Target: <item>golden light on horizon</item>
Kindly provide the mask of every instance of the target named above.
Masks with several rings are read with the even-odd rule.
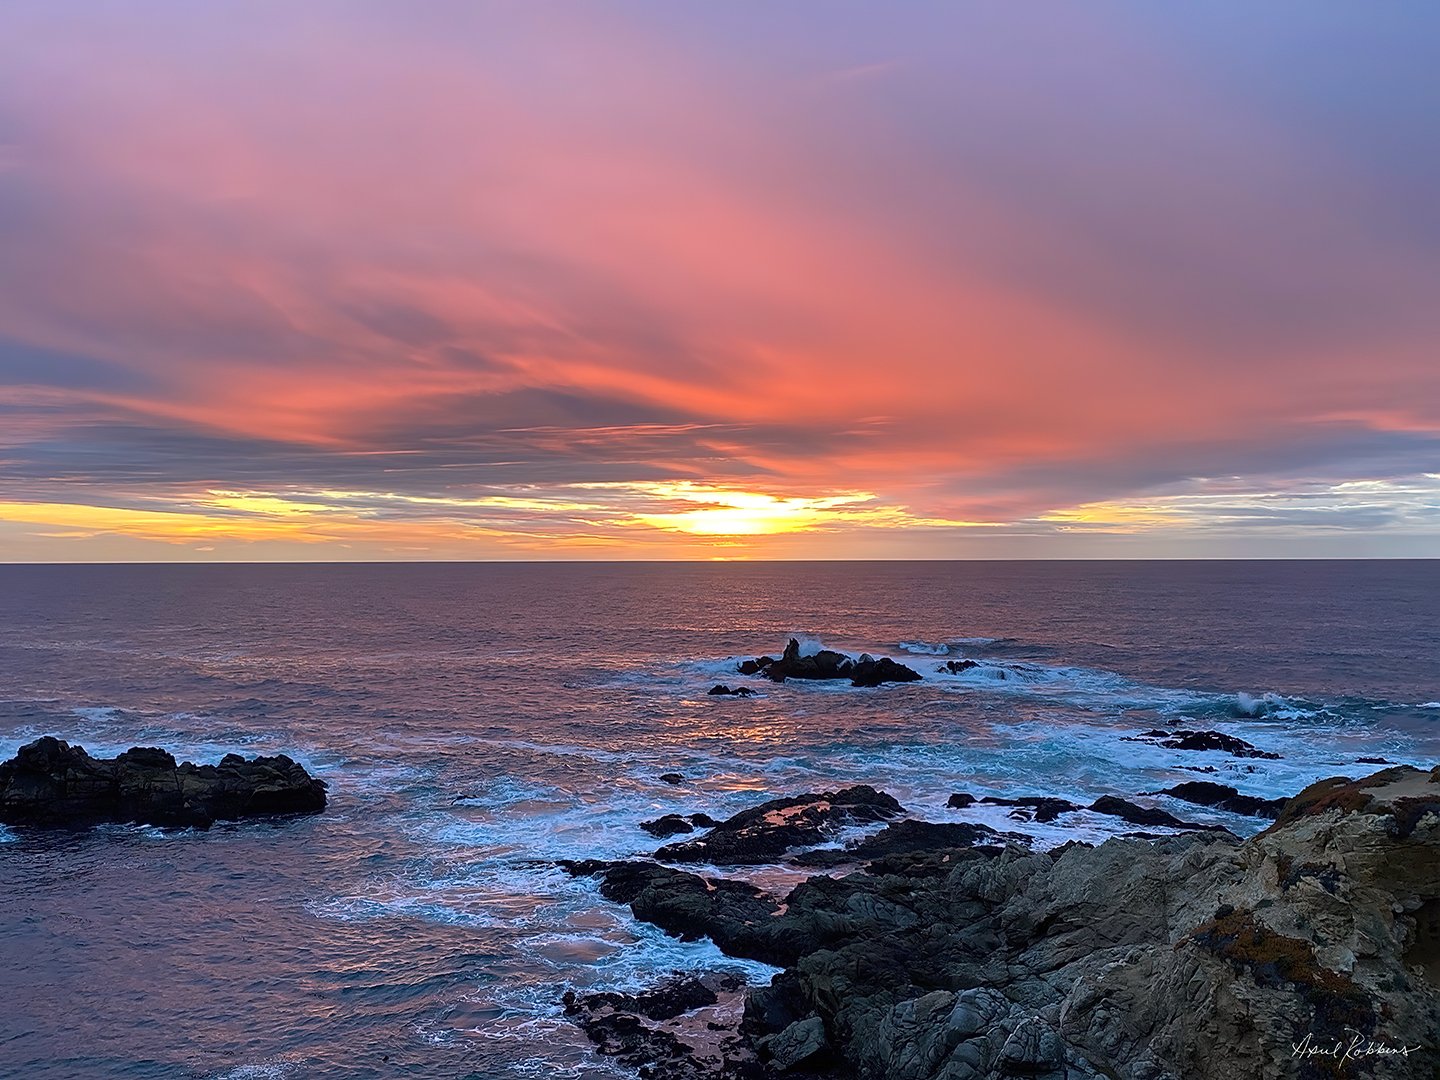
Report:
[[[637,515],[636,520],[656,528],[707,536],[750,536],[794,532],[823,525],[836,509],[871,501],[876,497],[869,493],[854,493],[816,498],[793,496],[784,497],[751,492],[717,489],[693,483],[653,486],[650,494],[693,504],[703,504],[699,508],[667,513]]]

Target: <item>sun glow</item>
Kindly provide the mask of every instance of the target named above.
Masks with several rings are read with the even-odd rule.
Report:
[[[657,528],[711,536],[748,536],[792,532],[815,527],[844,516],[844,508],[871,501],[876,497],[869,493],[849,493],[820,498],[788,497],[712,488],[690,483],[651,486],[648,493],[654,496],[687,504],[702,504],[699,508],[665,513],[638,515],[636,521]]]

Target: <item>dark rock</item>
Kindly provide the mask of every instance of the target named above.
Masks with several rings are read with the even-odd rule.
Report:
[[[979,799],[968,793],[957,793],[950,796],[946,806],[953,809],[964,809],[976,804],[1007,806],[1015,808],[1022,813],[1012,813],[1011,816],[1021,820],[1031,820],[1041,823],[1047,823],[1056,819],[1059,815],[1081,809],[1079,805],[1062,799],[1051,797],[1035,797],[1009,798],[987,796]]]
[[[951,660],[946,662],[940,666],[939,671],[946,672],[952,674],[959,674],[980,666],[976,660],[964,659],[962,660]]]
[[[706,813],[699,812],[690,815],[689,820],[692,825],[701,828],[711,828],[720,823]]]
[[[970,848],[980,844],[1001,847],[1007,843],[1030,844],[1030,838],[1021,834],[1001,833],[985,825],[976,823],[935,823],[913,820],[903,820],[889,825],[874,835],[857,840],[840,849],[821,849],[801,853],[791,860],[799,866],[831,867],[889,856]]]
[[[1027,797],[1015,799],[988,796],[978,800],[983,804],[1009,806],[1031,811],[1028,817],[1014,814],[1010,816],[1020,816],[1022,820],[1031,819],[1040,823],[1047,823],[1056,819],[1059,815],[1081,809],[1078,805],[1062,799],[1050,797]]]
[[[904,812],[902,807],[890,796],[863,784],[831,793],[811,794],[772,800],[739,813],[715,826],[709,834],[696,840],[668,845],[655,853],[658,859],[681,862],[707,862],[719,865],[772,862],[792,848],[813,846],[824,842],[843,826],[888,820]]]
[[[914,670],[887,657],[883,657],[876,660],[856,664],[851,670],[852,685],[858,687],[873,687],[889,682],[911,682],[921,680],[922,676]]]
[[[872,687],[888,682],[907,682],[920,680],[922,676],[917,672],[889,658],[874,658],[866,654],[858,662],[834,650],[820,650],[809,656],[801,655],[799,641],[792,637],[780,658],[761,657],[740,663],[738,670],[743,674],[761,674],[777,683],[789,679],[816,680],[850,679],[853,686]]]
[[[1365,764],[1389,765],[1393,763],[1382,757],[1361,757],[1356,759],[1356,763]]]
[[[1125,741],[1138,741],[1151,742],[1164,748],[1194,751],[1218,751],[1243,758],[1279,759],[1281,755],[1261,750],[1237,737],[1214,731],[1177,730],[1171,731],[1156,729],[1141,733],[1139,736],[1127,737]]]
[[[82,748],[47,735],[21,748],[12,760],[0,765],[0,820],[8,824],[56,826],[125,822],[177,827],[207,827],[217,821],[261,816],[317,813],[325,808],[327,786],[286,755],[247,759],[227,754],[218,765],[177,764],[171,754],[156,748],[133,748],[112,759],[94,759]]]
[[[999,1068],[1002,1073],[1014,1075],[1040,1075],[1054,1072],[1064,1064],[1064,1049],[1060,1037],[1044,1019],[1038,1016],[1023,1019],[1009,1035],[1002,1047],[999,1057]]]
[[[1440,773],[1403,768],[1358,781],[1339,778],[1302,791],[1270,829],[1244,842],[1220,832],[1066,845],[1041,854],[1010,846],[982,855],[980,847],[886,855],[841,878],[813,877],[779,900],[752,886],[645,863],[574,865],[570,872],[601,874],[601,893],[630,905],[636,916],[685,937],[708,936],[725,952],[786,967],[766,985],[749,989],[743,1026],[777,1072],[781,1065],[862,1080],[1000,1080],[1009,1077],[1223,1080],[1304,1080],[1340,1074],[1326,1062],[1298,1061],[1292,1047],[1309,1037],[1322,1048],[1360,1036],[1415,1049],[1374,1063],[1355,1061],[1355,1074],[1398,1080],[1433,1080],[1440,1018]]]
[[[682,774],[675,772],[668,772],[659,775],[658,779],[663,782],[672,785],[678,785],[683,783],[685,778]]]
[[[581,999],[570,993],[565,1000],[568,1014],[582,1011],[597,1012],[605,1009],[636,1014],[652,1020],[667,1020],[696,1009],[716,1004],[718,1000],[716,989],[708,982],[692,974],[680,974],[648,990],[633,994],[602,992],[589,995]],[[730,989],[739,989],[737,984]]]
[[[749,697],[755,694],[754,690],[748,687],[739,687],[733,689],[724,684],[717,684],[706,693],[711,696],[726,696]]]
[[[667,814],[657,819],[641,822],[639,827],[650,835],[661,838],[679,834],[688,834],[694,832],[694,827],[690,821],[677,814]]]
[[[708,879],[676,869],[643,862],[607,862],[585,861],[559,864],[574,876],[599,876],[601,895],[613,902],[628,904],[636,918],[649,922],[681,940],[694,941],[707,936],[729,955],[780,965],[795,960],[806,943],[796,935],[786,935],[776,916],[782,909],[778,900],[749,883],[722,879]]]
[[[1183,783],[1158,791],[1143,794],[1166,795],[1191,803],[1212,807],[1243,815],[1276,818],[1288,800],[1282,798],[1269,800],[1239,794],[1235,788],[1207,781],[1193,781]]]
[[[774,1069],[782,1073],[801,1068],[809,1069],[829,1055],[830,1047],[823,1022],[817,1015],[790,1024],[779,1032],[760,1040],[758,1046],[762,1059],[768,1061]]]
[[[705,975],[679,974],[650,989],[636,994],[605,992],[579,997],[571,990],[562,995],[566,1015],[584,1030],[601,1054],[613,1057],[644,1080],[763,1080],[771,1074],[761,1067],[748,1034],[738,1031],[735,1023],[715,1022],[714,1012],[696,1013],[722,1002],[721,995],[734,995],[744,989],[744,982],[736,976],[710,973]]]
[[[1183,821],[1163,810],[1155,808],[1146,808],[1124,799],[1113,796],[1102,796],[1088,807],[1092,812],[1119,817],[1133,824],[1144,826],[1161,826],[1179,829],[1209,831],[1226,831],[1223,826],[1202,824]]]

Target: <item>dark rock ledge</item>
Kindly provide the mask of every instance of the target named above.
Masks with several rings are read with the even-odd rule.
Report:
[[[718,824],[703,838],[663,846],[655,856],[665,861],[727,865],[771,863],[791,849],[822,844],[845,826],[887,821],[904,813],[903,807],[892,797],[864,784],[834,792],[814,793],[769,801],[741,812]]]
[[[0,820],[9,825],[78,826],[110,822],[205,828],[220,820],[320,812],[326,806],[326,785],[287,756],[246,758],[229,753],[216,765],[178,764],[168,752],[155,748],[134,747],[113,759],[94,759],[81,747],[47,735],[21,748],[12,759],[0,765]]]
[[[1079,844],[1038,854],[992,834],[900,821],[850,846],[853,857],[874,853],[863,870],[837,878],[814,876],[780,898],[750,883],[695,874],[649,861],[567,863],[570,873],[595,877],[604,896],[681,939],[710,938],[723,952],[783,967],[769,986],[748,988],[739,1024],[721,1024],[725,1046],[707,1050],[689,1035],[652,1027],[644,1004],[571,1005],[608,1016],[621,1009],[617,1033],[596,1040],[620,1048],[642,1077],[714,1080],[804,1076],[885,1080],[1005,1080],[1019,1076],[1063,1080],[1318,1080],[1340,1076],[1434,1080],[1440,1059],[1440,771],[1399,767],[1356,781],[1343,778],[1316,783],[1286,804],[1269,830],[1245,841],[1220,832]],[[1334,1047],[1337,1043],[1365,1048],[1342,1066],[1330,1055],[1297,1056],[1293,1046]]]

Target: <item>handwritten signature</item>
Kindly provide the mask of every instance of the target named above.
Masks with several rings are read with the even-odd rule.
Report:
[[[1341,1038],[1330,1041],[1317,1040],[1312,1033],[1307,1033],[1300,1042],[1292,1044],[1293,1056],[1299,1058],[1332,1057],[1340,1064],[1376,1057],[1406,1057],[1423,1049],[1420,1045],[1395,1044],[1377,1040],[1355,1031],[1349,1038]]]

